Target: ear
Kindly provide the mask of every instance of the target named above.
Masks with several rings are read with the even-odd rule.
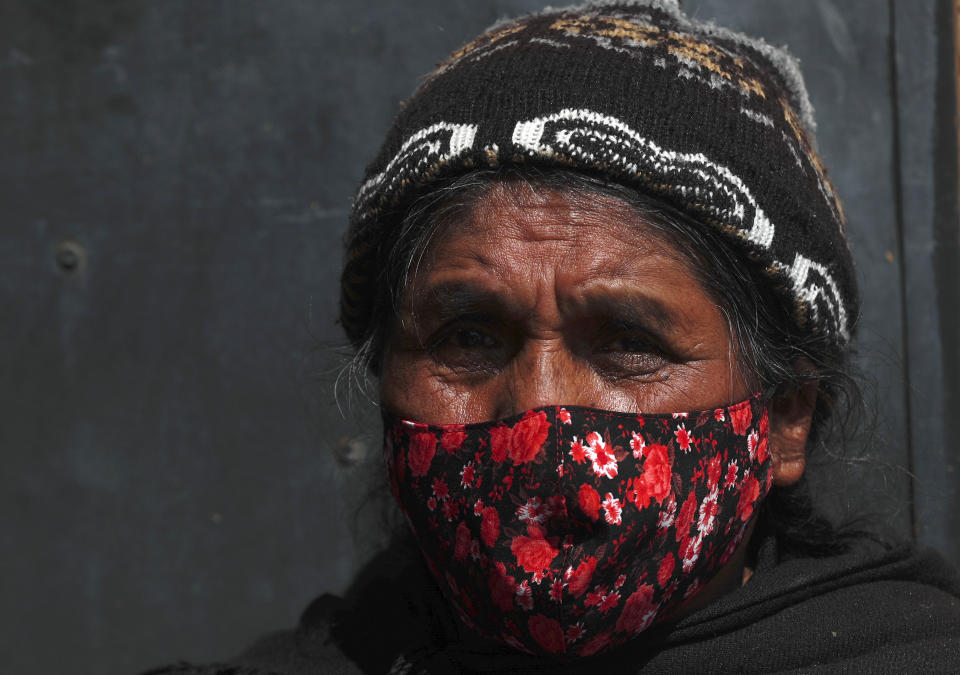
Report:
[[[802,476],[805,470],[806,448],[817,398],[819,382],[814,380],[805,382],[783,395],[774,397],[770,406],[770,442],[772,459],[773,483],[778,486],[788,486],[797,482]]]

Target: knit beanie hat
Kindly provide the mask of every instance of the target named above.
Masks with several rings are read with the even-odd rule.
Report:
[[[818,335],[838,351],[849,341],[859,302],[841,207],[813,145],[814,116],[796,61],[784,50],[732,31],[685,17],[675,0],[614,0],[543,12],[498,24],[457,51],[427,77],[399,113],[357,193],[346,238],[347,254],[341,281],[341,321],[351,342],[358,347],[369,333],[374,300],[402,218],[412,201],[438,182],[475,169],[514,165],[579,169],[631,187],[666,202],[706,226],[716,228],[768,278],[803,332]]]

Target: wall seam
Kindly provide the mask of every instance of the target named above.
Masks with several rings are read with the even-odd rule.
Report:
[[[897,256],[900,294],[902,388],[905,411],[905,429],[907,468],[909,478],[910,530],[913,541],[917,541],[917,513],[915,461],[914,454],[910,363],[905,234],[902,164],[900,137],[902,129],[900,115],[899,79],[896,15],[897,0],[888,0],[889,22],[889,40],[890,98],[892,109],[892,181],[894,188]]]

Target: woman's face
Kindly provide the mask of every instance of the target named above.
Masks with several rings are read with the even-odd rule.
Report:
[[[498,183],[461,222],[455,222],[435,240],[410,281],[385,349],[381,381],[381,403],[403,418],[438,424],[479,422],[508,416],[536,407],[559,404],[587,406],[625,412],[677,412],[714,408],[748,398],[756,386],[737,366],[725,314],[697,280],[693,261],[680,253],[622,201],[606,196],[581,197],[546,189],[535,191],[524,182]]]

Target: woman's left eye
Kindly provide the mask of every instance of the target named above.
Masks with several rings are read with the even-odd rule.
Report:
[[[641,335],[628,334],[619,336],[605,341],[596,348],[595,359],[597,369],[608,374],[612,377],[646,376],[653,374],[665,367],[671,362],[667,355],[650,339]]]
[[[607,343],[600,348],[600,351],[607,352],[614,352],[637,353],[651,351],[653,347],[648,340],[638,336],[624,336]]]

